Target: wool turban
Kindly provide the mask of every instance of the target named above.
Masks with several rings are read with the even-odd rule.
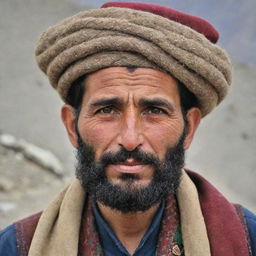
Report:
[[[225,51],[216,45],[218,38],[218,33],[211,24],[204,20],[163,6],[141,3],[111,2],[103,5],[102,8],[81,12],[47,29],[41,36],[36,47],[36,59],[40,68],[48,77],[51,84],[58,92],[63,100],[67,103],[69,90],[75,80],[84,75],[109,67],[133,66],[156,69],[168,73],[186,86],[196,97],[203,117],[224,99],[231,83],[231,63]]]

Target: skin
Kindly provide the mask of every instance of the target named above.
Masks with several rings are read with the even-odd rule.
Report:
[[[113,67],[100,70],[88,76],[85,81],[86,87],[86,92],[83,98],[81,110],[78,121],[78,129],[82,139],[94,148],[96,161],[105,153],[111,151],[116,152],[121,146],[130,151],[139,148],[145,152],[152,153],[162,161],[165,156],[167,148],[172,147],[176,144],[182,133],[184,128],[184,120],[182,114],[180,103],[180,99],[176,80],[168,74],[156,70],[145,68],[138,68],[133,71],[129,71],[124,67]],[[149,226],[158,206],[154,206],[145,212],[140,212],[124,214],[98,203],[100,211],[117,236],[129,252],[133,253]],[[120,179],[120,173],[136,173],[139,179],[134,182],[133,186],[138,187],[147,186],[151,180],[153,175],[153,168],[149,165],[144,165],[129,158],[126,162],[108,166],[105,171],[109,181],[122,187],[127,182]],[[62,108],[62,119],[67,131],[70,141],[75,148],[77,147],[77,136],[75,130],[75,118],[73,110],[71,106],[66,104]],[[192,108],[187,112],[188,129],[183,148],[188,149],[192,141],[195,132],[200,122],[201,114],[199,108]]]

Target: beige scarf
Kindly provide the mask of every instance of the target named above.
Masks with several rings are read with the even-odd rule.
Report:
[[[31,245],[28,256],[77,256],[78,252],[78,246],[80,226],[82,216],[83,204],[85,200],[85,193],[78,180],[74,180],[74,182],[61,192],[50,204],[43,213],[38,223]],[[195,186],[185,171],[183,171],[180,185],[177,194],[178,203],[180,211],[180,215],[182,234],[185,252],[185,256],[210,256],[210,248],[204,219],[201,210],[197,191]]]

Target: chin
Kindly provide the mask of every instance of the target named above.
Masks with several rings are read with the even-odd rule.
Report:
[[[125,173],[121,173],[117,179],[110,179],[109,182],[113,185],[119,186],[122,190],[128,190],[126,189],[132,190],[136,190],[140,189],[145,188],[150,185],[151,180],[147,179],[148,180],[143,180],[143,179],[139,177],[141,176],[137,174]]]

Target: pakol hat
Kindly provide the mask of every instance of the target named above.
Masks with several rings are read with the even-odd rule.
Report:
[[[231,63],[225,51],[216,45],[219,35],[215,28],[205,20],[163,6],[141,3],[119,2],[110,2],[103,5],[102,8],[81,12],[64,20],[56,25],[47,29],[41,36],[36,47],[36,59],[40,68],[48,77],[51,84],[58,92],[64,101],[68,103],[68,94],[73,82],[82,76],[108,67],[132,66],[157,69],[169,74],[184,84],[196,97],[203,117],[224,99],[231,83]]]

